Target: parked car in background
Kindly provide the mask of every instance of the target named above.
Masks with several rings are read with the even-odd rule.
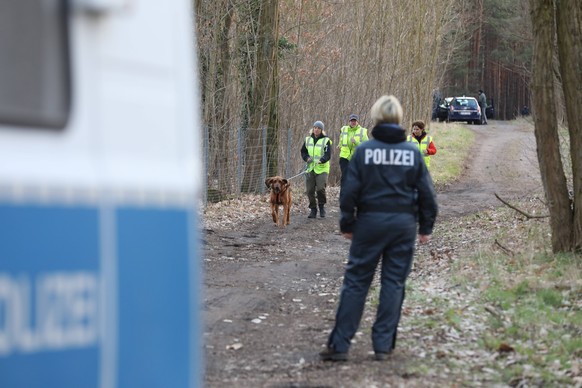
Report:
[[[456,97],[452,98],[448,108],[448,112],[447,121],[452,122],[459,122],[463,121],[472,124],[482,124],[483,120],[480,107],[476,99],[472,97]]]

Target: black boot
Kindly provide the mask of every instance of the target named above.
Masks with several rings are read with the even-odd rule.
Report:
[[[311,208],[311,211],[309,215],[308,214],[308,218],[316,218],[317,214],[317,209],[315,208]]]
[[[324,208],[324,204],[320,204],[319,206],[320,218],[325,218],[326,213]]]

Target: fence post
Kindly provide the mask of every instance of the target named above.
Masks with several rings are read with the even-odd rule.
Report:
[[[291,175],[291,128],[288,128],[287,135],[287,151],[285,169],[285,177],[290,177]]]
[[[260,188],[260,193],[264,195],[265,189],[265,185],[261,183],[266,180],[267,168],[267,128],[263,126],[263,131],[262,136],[263,134],[262,145],[262,160],[261,179],[259,183],[258,181],[258,185]]]
[[[204,132],[203,149],[203,155],[204,171],[202,175],[203,182],[202,187],[202,196],[203,206],[206,207],[208,200],[208,177],[209,155],[209,130],[208,125],[204,125],[203,128]]]
[[[237,132],[237,153],[236,153],[238,160],[237,159],[236,182],[236,193],[239,197],[241,193],[242,177],[242,169],[243,161],[244,153],[243,155],[242,136],[242,127],[238,127]]]

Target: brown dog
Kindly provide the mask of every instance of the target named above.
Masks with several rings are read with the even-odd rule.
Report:
[[[289,181],[279,176],[276,176],[265,179],[266,186],[270,188],[271,192],[270,197],[270,202],[272,217],[275,225],[279,226],[285,226],[290,224],[290,212],[292,201],[290,186],[291,185]],[[279,224],[279,206],[283,205],[283,214],[280,225]]]

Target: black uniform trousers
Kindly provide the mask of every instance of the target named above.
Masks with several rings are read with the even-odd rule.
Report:
[[[357,331],[364,309],[365,301],[377,266],[381,259],[381,284],[380,299],[372,332],[373,351],[388,353],[395,347],[397,327],[400,319],[402,305],[405,294],[405,282],[411,268],[415,245],[417,224],[415,215],[410,213],[389,213],[372,212],[359,214],[354,228],[352,240],[337,312],[335,326],[330,335],[327,345],[339,352],[348,352],[351,340]]]
[[[347,176],[349,163],[351,161],[346,158],[341,157],[339,160],[340,169],[341,171],[340,190],[343,188]]]

